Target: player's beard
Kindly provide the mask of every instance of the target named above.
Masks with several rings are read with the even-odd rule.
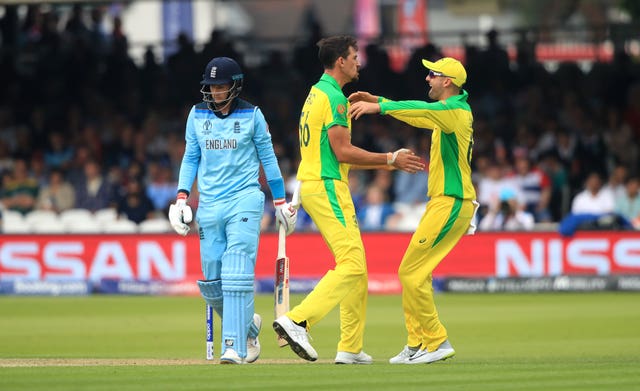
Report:
[[[433,100],[439,100],[439,97],[440,95],[437,90],[435,90],[433,86],[430,86],[430,88],[428,91],[428,97],[432,99]]]

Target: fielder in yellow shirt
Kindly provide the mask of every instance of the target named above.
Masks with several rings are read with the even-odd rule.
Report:
[[[308,340],[307,330],[327,315],[336,305],[340,306],[341,333],[335,364],[368,364],[372,362],[372,357],[362,351],[366,310],[368,282],[365,253],[348,184],[349,168],[378,169],[400,169],[412,173],[425,169],[419,157],[406,149],[385,153],[373,153],[351,145],[351,122],[348,116],[349,104],[341,89],[344,85],[358,79],[359,64],[356,39],[349,36],[336,36],[321,40],[318,44],[320,60],[324,68],[324,73],[318,82],[311,88],[301,112],[299,127],[301,161],[296,178],[301,182],[300,193],[302,205],[314,222],[335,258],[336,265],[333,270],[329,270],[304,300],[289,312],[275,320],[273,324],[274,330],[287,341],[294,352],[306,360],[315,361],[319,356]]]
[[[432,130],[429,170],[428,193],[430,200],[400,264],[398,275],[403,289],[402,298],[406,329],[408,333],[407,345],[399,354],[389,360],[393,364],[407,364],[428,363],[446,359],[456,354],[448,340],[447,331],[440,321],[434,301],[432,283],[432,272],[468,230],[475,213],[475,192],[471,178],[471,161],[473,144],[472,113],[467,101],[468,93],[460,87],[466,82],[466,71],[458,60],[446,57],[434,62],[423,60],[423,65],[430,70],[426,78],[430,88],[428,96],[436,102],[429,103],[422,101],[393,101],[364,92],[357,92],[348,97],[351,104],[349,114],[351,118],[357,119],[364,114],[378,113],[390,115],[413,126]]]

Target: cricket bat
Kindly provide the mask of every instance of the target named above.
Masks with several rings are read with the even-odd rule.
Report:
[[[278,250],[276,262],[274,290],[274,305],[275,319],[281,316],[290,310],[289,299],[289,259],[286,254],[286,232],[284,226],[280,225],[279,229]],[[292,207],[298,209],[300,202],[299,198],[300,182],[298,182],[294,191],[292,199]],[[289,343],[278,335],[278,344],[281,348]]]
[[[276,263],[275,278],[274,295],[275,302],[274,304],[275,318],[277,318],[289,311],[289,259],[286,255],[286,232],[284,226],[280,225],[279,231],[278,250]],[[286,340],[278,336],[278,345],[282,347],[288,344]]]
[[[206,360],[214,360],[214,348],[213,343],[214,333],[213,326],[214,328],[213,314],[213,310],[212,305],[206,304]]]

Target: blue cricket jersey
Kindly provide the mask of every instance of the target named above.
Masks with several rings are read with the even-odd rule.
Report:
[[[187,119],[185,136],[186,146],[179,174],[178,189],[190,191],[197,174],[198,181],[199,201],[203,203],[210,203],[221,200],[233,199],[260,189],[259,179],[259,168],[262,164],[273,198],[285,198],[284,183],[273,148],[271,138],[264,115],[259,108],[239,98],[233,103],[235,107],[229,115],[223,118],[219,117],[203,102],[192,107]]]

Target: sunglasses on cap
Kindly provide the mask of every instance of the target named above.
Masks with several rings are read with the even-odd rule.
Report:
[[[429,72],[429,77],[447,77],[453,79],[455,79],[455,77],[443,74],[443,73],[438,72],[431,70]]]

